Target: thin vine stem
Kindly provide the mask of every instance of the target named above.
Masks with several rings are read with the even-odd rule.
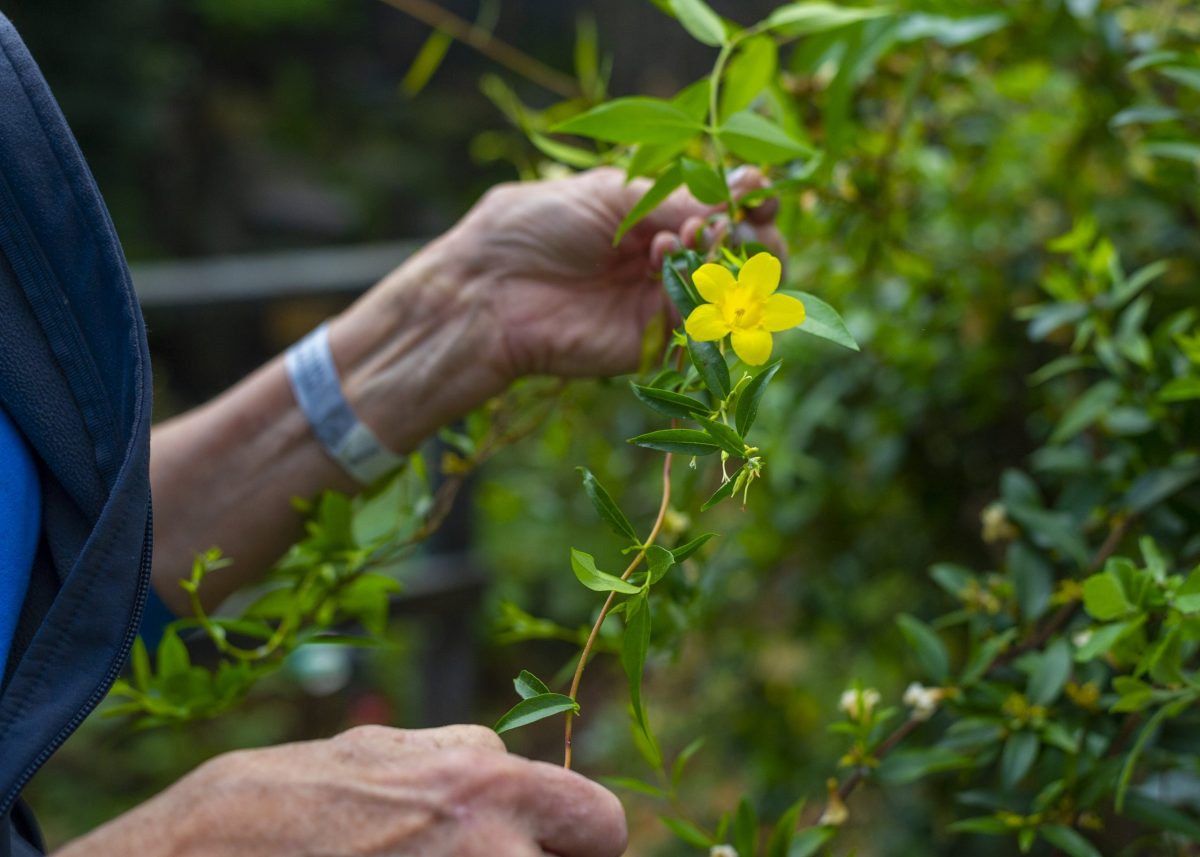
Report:
[[[628,579],[643,561],[650,546],[654,544],[662,528],[669,506],[671,494],[671,468],[674,454],[668,453],[664,457],[662,498],[655,522],[647,538],[620,577],[624,580]],[[610,592],[593,626],[581,653],[568,695],[572,700],[576,700],[583,674],[600,631],[612,607],[616,593]],[[572,759],[573,712],[568,711],[565,719],[564,742],[564,768],[571,769]]]

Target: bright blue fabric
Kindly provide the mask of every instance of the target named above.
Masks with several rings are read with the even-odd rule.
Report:
[[[41,523],[41,491],[35,464],[26,442],[4,410],[0,407],[0,675],[2,675],[18,618],[26,595]]]

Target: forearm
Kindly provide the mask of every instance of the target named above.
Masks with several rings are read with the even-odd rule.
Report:
[[[194,555],[210,547],[219,546],[234,564],[206,578],[202,599],[209,608],[265,570],[301,534],[301,521],[291,504],[292,497],[310,497],[325,489],[352,490],[355,484],[322,449],[293,397],[282,358],[275,359],[214,401],[156,427],[152,439],[151,473],[155,514],[154,585],[161,598],[179,614],[191,612],[178,580],[189,573]],[[355,413],[391,450],[408,453],[437,429],[504,389],[507,381],[488,358],[494,346],[483,273],[472,270],[462,249],[463,236],[453,233],[430,246],[330,323],[330,343],[346,397]]]

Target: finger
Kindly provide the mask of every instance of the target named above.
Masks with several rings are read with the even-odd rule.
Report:
[[[369,725],[354,728],[339,735],[334,740],[363,749],[367,753],[378,754],[407,753],[457,747],[483,749],[504,753],[508,752],[502,740],[493,730],[477,725],[456,725],[416,730],[397,729],[383,726]]]
[[[666,230],[655,235],[651,242],[649,259],[649,263],[653,271],[661,270],[665,257],[669,254],[683,249],[683,245],[678,235]]]
[[[485,818],[479,822],[461,825],[455,840],[455,847],[452,852],[457,857],[546,857],[546,852],[526,833],[520,832],[505,824]]]
[[[522,824],[543,850],[560,857],[621,857],[627,845],[626,819],[620,802],[611,792],[579,775],[558,766],[507,756],[502,766],[507,772],[490,792],[489,797],[500,810],[510,812],[516,823]]]
[[[754,224],[765,225],[771,223],[775,220],[779,210],[779,201],[777,197],[769,197],[756,205],[745,207],[747,219]]]

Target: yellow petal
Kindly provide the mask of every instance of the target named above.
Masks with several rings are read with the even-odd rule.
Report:
[[[755,329],[751,330],[737,330],[732,333],[732,343],[735,353],[746,363],[750,365],[762,365],[769,359],[772,349],[772,338],[770,333],[762,329]]]
[[[766,299],[763,309],[762,326],[768,331],[774,332],[786,330],[802,324],[806,316],[805,307],[801,301],[791,296],[779,294],[773,294]]]
[[[750,258],[741,269],[738,278],[740,284],[746,286],[754,293],[764,298],[772,293],[778,288],[781,277],[781,262],[770,253],[762,252]]]
[[[718,303],[735,283],[735,280],[731,272],[724,267],[716,264],[709,263],[701,266],[693,275],[693,282],[704,299],[711,303]]]
[[[689,336],[698,341],[711,341],[718,340],[731,331],[719,310],[711,304],[702,304],[694,309],[685,322],[685,328]]]

